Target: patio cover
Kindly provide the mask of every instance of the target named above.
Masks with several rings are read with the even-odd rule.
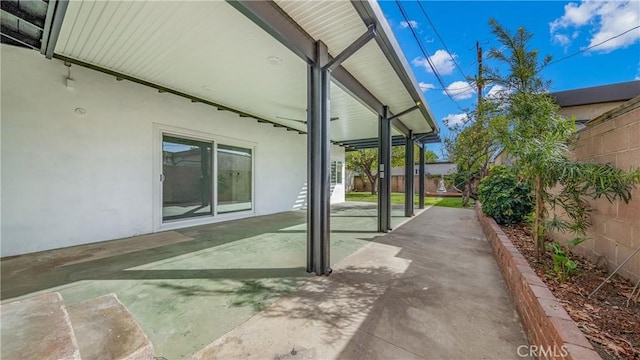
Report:
[[[419,109],[394,120],[392,134],[406,136],[410,130],[415,134],[433,134],[415,138],[416,142],[438,142],[436,124],[409,67],[376,1],[200,1],[196,2],[136,1],[16,1],[2,1],[2,41],[36,48],[46,55],[112,74],[118,79],[127,79],[205,103],[290,130],[306,134],[307,80],[307,64],[312,57],[314,41],[321,40],[327,45],[329,55],[337,55],[368,29],[368,25],[375,24],[377,36],[332,72],[331,97],[331,141],[349,148],[377,145],[363,140],[378,138],[377,121],[384,105],[388,106],[390,117],[418,104]]]

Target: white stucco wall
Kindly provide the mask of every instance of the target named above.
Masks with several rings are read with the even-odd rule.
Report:
[[[254,148],[254,209],[247,213],[239,213],[198,220],[191,223],[220,221],[232,218],[260,215],[297,209],[306,196],[306,136],[287,131],[202,104],[127,81],[117,81],[114,77],[78,66],[71,66],[74,89],[66,88],[67,67],[59,60],[47,60],[37,52],[2,44],[1,122],[1,195],[1,255],[5,256],[113,239],[154,232],[170,228],[160,223],[160,131],[169,129],[176,133],[199,134],[219,142]],[[332,159],[344,161],[344,150],[336,147],[332,151]],[[344,201],[344,191],[333,193],[332,202]],[[75,112],[78,107],[87,111],[83,116]]]
[[[331,203],[339,203],[345,201],[345,193],[346,175],[345,171],[346,167],[345,160],[345,153],[344,148],[338,146],[332,145],[331,150],[331,161],[337,161],[342,162],[342,177],[342,183],[336,184],[333,187],[331,195]]]

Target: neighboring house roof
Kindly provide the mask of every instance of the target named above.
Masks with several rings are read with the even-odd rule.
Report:
[[[559,106],[564,107],[601,103],[626,101],[640,95],[640,80],[621,83],[598,86],[564,91],[551,93],[551,95]]]
[[[587,124],[587,126],[592,126],[616,117],[640,107],[640,95],[628,101],[591,120]]]

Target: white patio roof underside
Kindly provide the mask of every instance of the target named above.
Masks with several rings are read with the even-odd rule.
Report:
[[[301,131],[306,131],[306,124],[291,119],[306,120],[307,92],[307,63],[247,17],[226,2],[220,1],[187,1],[177,2],[155,1],[85,1],[70,1],[55,49],[57,55],[76,60],[212,102]],[[411,78],[413,89],[407,89],[376,41],[372,40],[344,63],[343,67],[393,113],[398,113],[422,101],[423,109],[401,117],[400,121],[416,134],[432,132],[433,121],[409,69],[405,74]],[[368,29],[350,1],[277,1],[278,5],[303,29],[316,40],[322,40],[328,47],[330,55],[336,56]],[[331,141],[339,141],[378,137],[377,114],[337,84],[331,83],[331,116],[338,119],[331,122]],[[377,29],[393,39],[385,19],[376,19],[381,22]],[[393,129],[394,136],[402,134]]]

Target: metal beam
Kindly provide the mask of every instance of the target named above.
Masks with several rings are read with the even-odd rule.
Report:
[[[68,0],[59,0],[54,4],[55,8],[52,21],[51,26],[47,40],[45,55],[46,58],[51,59],[53,58],[55,48],[59,35],[65,15],[68,5]]]
[[[309,64],[315,61],[315,39],[304,30],[273,1],[237,0],[226,0],[230,5],[247,17]],[[384,104],[378,99],[352,75],[343,66],[338,66],[331,71],[331,76],[335,83],[380,117],[383,113]],[[397,118],[391,124],[404,135],[408,134],[409,128]],[[333,60],[329,55],[329,61]],[[389,112],[389,116],[394,115]]]
[[[339,54],[331,60],[325,65],[324,69],[332,71],[339,66],[349,57],[364,46],[364,45],[377,36],[375,35],[377,34],[375,24],[368,25],[367,31],[356,40]]]
[[[41,46],[40,50],[41,54],[45,55],[46,53],[47,45],[54,13],[55,7],[57,0],[50,0],[48,4],[47,11],[43,28],[43,32],[41,40]]]
[[[315,62],[308,64],[308,97],[307,128],[308,132],[307,149],[308,184],[307,240],[307,272],[314,273],[318,275],[327,275],[331,273],[330,262],[330,147],[329,131],[330,123],[330,72],[323,68],[329,61],[326,45],[318,40],[316,47]]]
[[[418,205],[419,209],[425,209],[425,188],[424,184],[425,178],[425,152],[424,145],[420,145],[419,152],[419,190],[419,200]]]
[[[379,138],[364,138],[366,139],[343,140],[336,142],[342,146],[350,146],[358,149],[373,148],[377,148],[379,143]],[[435,143],[440,141],[439,135],[431,133],[423,134],[414,135],[414,141],[417,145],[421,146],[425,143]],[[397,146],[404,145],[406,141],[406,136],[396,135],[392,137],[392,145]]]
[[[390,118],[390,120],[393,120],[409,113],[415,110],[419,109],[419,105],[416,105],[399,113]]]
[[[405,150],[405,216],[410,217],[414,216],[414,143],[411,131],[409,135],[406,139]]]
[[[10,35],[4,32],[0,32],[0,35],[5,37],[11,40],[28,47],[35,50],[38,50],[38,48],[33,45],[27,43],[17,38],[15,34]]]
[[[391,173],[391,147],[392,143],[391,128],[391,123],[386,115],[388,109],[385,105],[383,114],[379,119],[379,131],[378,160],[379,166],[378,170],[380,174],[378,182],[378,232],[387,232],[391,230]]]
[[[420,134],[414,135],[414,140],[418,143],[424,144],[427,143],[436,143],[441,141],[439,135],[436,133],[426,133],[424,134]]]
[[[308,63],[315,61],[316,57],[315,40],[307,33],[276,4],[271,1],[237,0],[228,0],[227,2],[233,7],[247,17],[297,55]]]

